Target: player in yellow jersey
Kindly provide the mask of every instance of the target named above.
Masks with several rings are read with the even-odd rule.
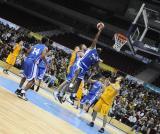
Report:
[[[101,129],[99,131],[100,133],[104,133],[104,129],[107,122],[107,119],[106,118],[109,112],[110,108],[111,108],[115,98],[118,94],[120,89],[121,89],[121,83],[123,79],[122,77],[118,77],[117,79],[113,78],[111,78],[110,83],[110,85],[105,87],[104,90],[104,91],[100,97],[100,98],[94,107],[94,109],[92,115],[92,122],[89,123],[89,126],[92,127],[94,126],[94,122],[97,116],[97,113],[100,113],[103,117],[103,125]]]
[[[15,63],[17,58],[18,57],[20,53],[22,48],[23,42],[21,39],[18,39],[14,47],[13,46],[13,51],[11,52],[10,53],[7,58],[6,61],[6,63],[9,63],[4,67],[3,71],[4,73],[8,73],[9,69],[13,66],[14,66]]]
[[[70,61],[68,66],[67,73],[71,72],[70,71],[70,68],[74,63],[76,59],[76,55],[79,50],[80,52],[80,49],[77,45],[74,49],[74,50],[71,55]]]

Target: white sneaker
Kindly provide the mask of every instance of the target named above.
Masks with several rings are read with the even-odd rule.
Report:
[[[71,97],[67,98],[67,101],[71,104],[73,105],[73,101],[69,98]]]
[[[26,101],[28,101],[28,99],[26,97],[25,93],[21,93],[17,95],[18,97]]]
[[[73,83],[70,83],[69,88],[73,88]]]
[[[53,92],[53,97],[54,95],[55,100],[58,100],[58,93],[57,92]]]
[[[78,115],[77,115],[79,118],[83,116],[85,112],[83,112],[85,111],[81,109]]]

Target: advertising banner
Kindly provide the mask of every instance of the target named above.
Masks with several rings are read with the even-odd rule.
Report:
[[[160,93],[160,88],[148,83],[144,83],[144,87],[147,89],[154,91],[158,93]]]
[[[0,18],[0,23],[4,24],[2,25],[7,25],[11,28],[15,28],[13,29],[18,30],[20,27],[18,25],[14,24],[11,22],[4,19]]]

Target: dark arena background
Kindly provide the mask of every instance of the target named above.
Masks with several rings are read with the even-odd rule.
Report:
[[[101,133],[110,134],[160,134],[160,0],[0,0],[0,125],[0,134],[97,134]]]

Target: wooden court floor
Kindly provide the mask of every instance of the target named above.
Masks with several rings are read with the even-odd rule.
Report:
[[[20,79],[19,77],[11,73],[7,75],[3,73],[1,67],[0,70],[0,134],[83,134],[81,133],[90,134],[98,134],[97,130],[101,127],[102,123],[103,122],[99,119],[96,120],[96,125],[93,129],[87,126],[87,122],[90,122],[91,118],[91,116],[87,114],[84,115],[83,118],[78,119],[77,115],[79,111],[69,104],[64,104],[62,105],[56,101],[51,93],[43,89],[42,89],[37,93],[30,91],[28,95],[29,99],[27,102],[20,99],[14,94],[15,89],[18,87],[18,82],[19,84]],[[109,124],[107,125],[106,126],[106,133],[104,134],[126,134],[123,132]]]
[[[18,98],[14,95],[8,91],[7,92],[4,88],[0,87],[0,134],[80,134],[84,133],[82,132],[78,129],[72,126],[71,125],[55,116],[54,116],[47,112],[30,103],[31,102],[26,102]]]

